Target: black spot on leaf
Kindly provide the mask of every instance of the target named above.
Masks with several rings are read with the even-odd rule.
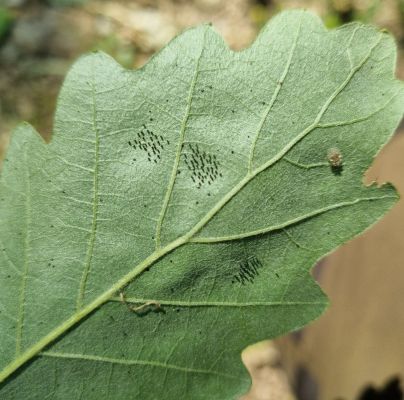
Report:
[[[145,125],[143,125],[141,130],[137,132],[135,136],[132,140],[128,141],[128,145],[133,148],[133,149],[146,155],[149,162],[158,163],[161,159],[162,155],[165,145],[169,145],[170,142],[160,135],[156,134]],[[133,161],[136,161],[137,159],[133,157]],[[151,122],[154,119],[150,118]]]
[[[182,154],[186,165],[191,174],[191,179],[195,184],[199,189],[204,185],[210,185],[221,175],[220,168],[220,163],[218,160],[216,155],[201,150],[198,144],[188,144],[189,151]]]
[[[259,269],[261,269],[263,265],[261,261],[255,256],[254,256],[238,263],[238,271],[233,277],[232,283],[238,282],[244,285],[247,283],[253,283],[255,278],[259,275]]]

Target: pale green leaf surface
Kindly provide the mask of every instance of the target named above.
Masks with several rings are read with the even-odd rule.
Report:
[[[394,79],[395,45],[389,35],[356,23],[328,33],[316,16],[295,10],[274,18],[249,49],[233,53],[209,25],[189,30],[176,38],[139,71],[126,71],[105,55],[97,53],[81,58],[68,74],[59,99],[52,142],[46,145],[32,128],[24,124],[16,130],[5,161],[0,188],[0,399],[232,399],[248,390],[250,379],[240,360],[240,351],[251,343],[297,329],[320,315],[328,301],[308,272],[317,259],[370,226],[394,204],[398,195],[390,185],[365,187],[362,182],[363,174],[401,119],[404,97],[403,84]],[[332,147],[341,150],[343,170],[331,169],[326,155]],[[138,316],[119,301],[119,290],[124,289],[127,301],[139,306],[151,301]]]

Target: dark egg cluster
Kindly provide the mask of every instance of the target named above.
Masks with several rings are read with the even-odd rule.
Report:
[[[188,144],[189,152],[184,153],[183,155],[185,163],[188,169],[191,173],[191,178],[198,188],[205,184],[211,185],[219,176],[222,177],[222,173],[220,171],[220,164],[217,159],[216,155],[205,152],[200,150],[198,144]]]
[[[146,153],[148,161],[156,163],[161,159],[161,154],[164,149],[164,146],[171,143],[161,135],[156,135],[152,130],[148,129],[146,125],[143,125],[141,131],[137,132],[135,138],[129,141],[128,144],[135,150],[140,150]],[[133,160],[136,161],[136,158]]]
[[[248,282],[253,283],[255,277],[259,275],[259,270],[263,265],[261,261],[255,256],[253,256],[244,261],[238,263],[238,270],[237,274],[233,276],[232,283],[238,282],[244,285]]]

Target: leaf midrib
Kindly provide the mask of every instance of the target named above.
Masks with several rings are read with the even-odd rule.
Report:
[[[380,42],[383,34],[381,33],[378,40],[373,44],[366,55],[356,67],[352,68],[346,79],[332,94],[323,105],[312,124],[307,127],[284,147],[280,152],[271,159],[253,171],[247,173],[243,179],[231,190],[191,229],[187,233],[171,242],[162,248],[159,248],[152,253],[144,260],[97,298],[73,315],[27,350],[0,372],[0,382],[3,381],[26,362],[36,355],[46,346],[52,342],[86,316],[106,302],[118,292],[123,287],[133,280],[154,263],[165,255],[177,248],[189,242],[191,238],[203,228],[234,196],[256,176],[272,166],[277,162],[299,142],[315,129],[319,127],[319,123],[322,117],[332,102],[342,91],[349,83],[355,75],[369,59],[373,51]]]

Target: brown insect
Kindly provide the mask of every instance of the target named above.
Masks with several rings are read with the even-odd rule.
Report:
[[[334,168],[341,168],[342,166],[342,155],[339,149],[337,148],[330,148],[327,154],[328,161],[331,167]]]
[[[127,302],[125,296],[123,292],[120,292],[119,294],[121,302],[126,305],[129,310],[138,314],[141,315],[148,313],[150,311],[161,312],[165,312],[160,303],[156,301],[152,300],[150,300],[139,306],[134,306]]]

